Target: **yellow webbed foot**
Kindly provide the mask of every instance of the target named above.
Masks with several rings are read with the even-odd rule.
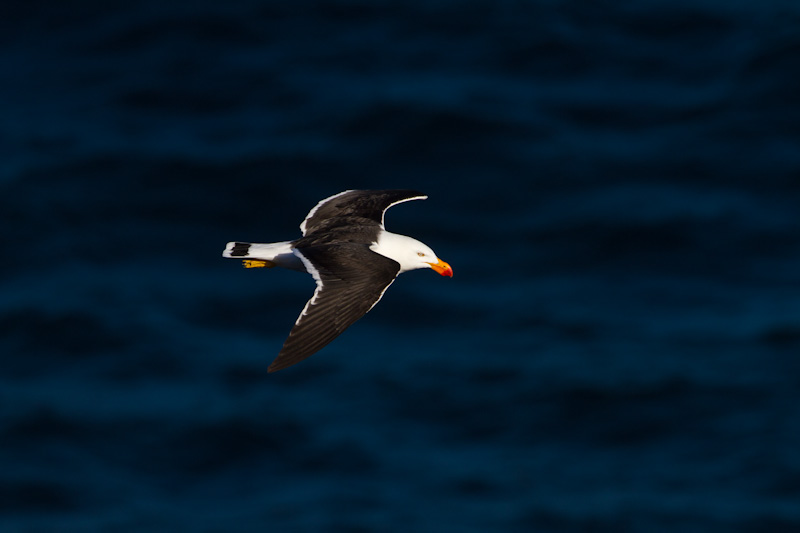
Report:
[[[243,260],[243,266],[246,268],[264,268],[262,267],[271,268],[276,266],[274,262],[266,260]]]

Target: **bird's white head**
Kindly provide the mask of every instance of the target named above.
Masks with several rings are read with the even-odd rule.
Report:
[[[383,231],[378,240],[371,248],[375,252],[397,261],[400,265],[400,273],[411,270],[429,268],[444,276],[453,277],[453,271],[449,264],[439,259],[430,247],[419,241],[410,237]]]

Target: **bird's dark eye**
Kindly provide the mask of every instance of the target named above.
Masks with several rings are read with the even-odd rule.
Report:
[[[426,254],[422,252],[418,252],[417,255],[420,257],[424,257],[425,255]]]

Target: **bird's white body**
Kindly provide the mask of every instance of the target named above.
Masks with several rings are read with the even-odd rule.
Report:
[[[422,268],[431,268],[431,264],[437,263],[439,259],[430,247],[419,241],[410,237],[382,230],[376,242],[371,245],[370,249],[379,254],[394,260],[400,264],[400,273]],[[241,258],[266,261],[275,266],[298,271],[308,271],[307,267],[295,251],[290,240],[273,243],[252,243],[245,256],[235,256]],[[230,242],[223,253],[223,257],[234,257],[232,254],[235,243]]]

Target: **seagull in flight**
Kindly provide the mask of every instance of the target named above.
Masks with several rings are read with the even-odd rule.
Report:
[[[316,289],[297,319],[279,354],[267,369],[274,372],[298,363],[320,350],[375,306],[399,274],[410,270],[429,268],[443,276],[453,277],[453,271],[449,264],[438,258],[431,248],[416,239],[386,231],[384,224],[385,211],[394,205],[413,200],[423,200],[428,197],[416,190],[347,190],[324,199],[314,206],[300,225],[302,236],[296,240],[271,243],[228,242],[222,257],[242,259],[246,268],[280,267],[307,272],[316,280]]]

